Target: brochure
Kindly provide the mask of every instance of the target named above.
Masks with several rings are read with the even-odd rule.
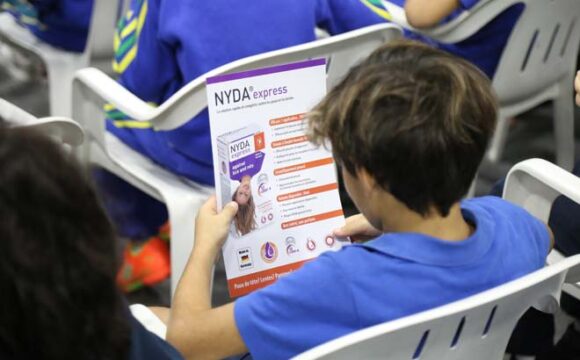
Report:
[[[336,172],[331,152],[324,147],[318,147],[309,142],[306,135],[306,114],[326,93],[325,58],[207,78],[207,91],[217,200],[219,209],[232,200],[238,202],[239,209],[223,248],[223,253],[230,296],[237,297],[270,284],[327,250],[338,250],[346,239],[335,239],[330,232],[345,223],[339,196]]]

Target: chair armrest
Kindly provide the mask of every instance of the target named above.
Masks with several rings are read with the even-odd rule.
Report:
[[[77,122],[65,117],[52,117],[38,118],[16,106],[0,98],[0,116],[12,126],[17,127],[28,127],[35,128],[43,133],[56,138],[60,141],[74,147],[81,145],[84,140],[84,132]]]
[[[75,104],[87,97],[87,91],[97,96],[102,102],[106,102],[111,104],[136,121],[149,121],[155,115],[155,109],[123,87],[116,81],[100,70],[95,68],[87,68],[76,71],[74,82],[73,103]]]
[[[464,12],[459,16],[449,22],[427,29],[418,29],[409,25],[405,12],[403,8],[386,0],[383,0],[383,5],[392,17],[392,22],[406,29],[415,33],[421,34],[442,43],[456,43],[466,39],[472,36],[484,26],[504,11],[513,5],[522,2],[522,0],[482,0],[472,8]]]
[[[101,124],[97,130],[96,125],[104,120],[104,112],[94,107],[109,103],[124,113],[134,121],[151,121],[155,129],[162,130],[170,130],[182,125],[188,121],[196,114],[205,109],[207,105],[206,96],[205,91],[205,76],[199,77],[173,95],[158,107],[153,107],[133,94],[99,69],[93,68],[86,68],[76,72],[73,84],[73,117],[82,122],[91,134],[96,134],[103,131]],[[101,120],[94,118],[96,110],[99,114]],[[89,104],[93,109],[81,109]]]
[[[516,164],[509,172],[507,176],[503,194],[503,198],[511,202],[522,206],[537,218],[547,223],[551,208],[553,202],[557,196],[563,195],[580,204],[580,179],[571,173],[547,161],[540,159],[529,159]]]
[[[83,144],[85,135],[83,130],[77,122],[68,118],[62,117],[46,117],[44,118],[39,118],[37,122],[38,123],[26,125],[28,126],[40,128],[44,133],[57,138],[64,143],[74,147],[79,146]]]
[[[37,117],[31,114],[11,103],[1,98],[0,99],[0,117],[9,123],[15,124],[22,125],[32,124],[38,121]]]

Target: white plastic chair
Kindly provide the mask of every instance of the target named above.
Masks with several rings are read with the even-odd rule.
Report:
[[[574,175],[545,160],[533,159],[516,164],[509,172],[504,189],[504,198],[509,201],[516,203],[523,204],[533,215],[547,223],[550,215],[551,205],[558,196],[562,194],[579,204],[580,202],[580,180]],[[548,256],[548,264],[554,264],[565,259],[564,255],[554,249]],[[580,300],[580,289],[577,287],[566,286],[562,289],[570,295]]]
[[[133,316],[149,331],[164,339],[166,338],[166,334],[167,328],[166,326],[157,315],[156,315],[147,307],[141,304],[130,304],[130,310]]]
[[[519,318],[531,306],[546,312],[555,312],[563,283],[565,288],[575,288],[580,280],[580,255],[576,255],[523,277],[468,298],[440,307],[414,315],[368,328],[326,343],[297,356],[294,360],[329,359],[398,359],[495,360],[502,359],[510,336]],[[580,179],[551,163],[538,159],[532,159],[517,164],[508,175],[504,195],[506,199],[522,206],[540,219],[546,221],[553,201],[557,195],[563,194],[580,203]]]
[[[580,280],[580,254],[554,265],[544,268],[526,276],[479,294],[435,309],[365,329],[329,342],[296,356],[293,360],[332,359],[378,359],[465,360],[502,360],[510,336],[519,318],[531,306],[546,312],[553,312],[557,309],[562,283],[575,283]]]
[[[189,121],[207,107],[207,101],[205,87],[205,78],[212,76],[304,60],[309,58],[328,57],[328,70],[327,83],[330,88],[343,76],[352,65],[365,57],[372,51],[382,44],[401,35],[401,31],[397,26],[390,24],[381,24],[325,39],[242,59],[225,65],[209,72],[192,81],[157,108],[152,107],[132,94],[102,72],[96,69],[85,69],[78,72],[73,85],[73,113],[75,118],[81,120],[89,138],[83,156],[91,163],[96,164],[112,172],[167,205],[171,227],[171,254],[172,290],[174,290],[192,248],[194,235],[194,218],[198,208],[214,189],[195,184],[166,171],[147,158],[137,153],[113,136],[105,131],[103,104],[111,103],[134,120],[143,121],[151,121],[156,130],[169,130],[177,128]]]
[[[580,3],[576,0],[482,0],[474,7],[449,23],[427,30],[414,29],[407,22],[404,9],[385,1],[383,3],[393,17],[393,22],[411,30],[428,36],[442,43],[456,43],[468,38],[512,5],[520,3],[525,5],[525,9],[516,24],[506,45],[493,80],[493,85],[499,97],[500,103],[500,112],[495,133],[486,157],[493,162],[499,161],[506,141],[510,118],[533,108],[547,101],[552,101],[554,106],[554,126],[557,164],[570,171],[574,162],[574,133],[573,82],[580,39]]]
[[[70,119],[62,117],[52,117],[38,118],[1,98],[0,99],[0,117],[4,119],[10,126],[27,127],[33,127],[63,143],[73,148],[80,146],[83,142],[84,138],[84,132],[78,123]]]
[[[91,66],[110,71],[114,53],[113,48],[113,40],[116,23],[119,13],[118,9],[120,0],[94,0],[91,22],[86,46],[84,52],[77,53],[54,47],[36,38],[30,31],[19,25],[9,13],[0,13],[0,37],[12,44],[34,54],[42,60],[46,67],[48,79],[50,112],[51,116],[71,116],[71,109],[72,83],[74,74],[77,70]]]

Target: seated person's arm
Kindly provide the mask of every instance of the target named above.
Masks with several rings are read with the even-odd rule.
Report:
[[[246,352],[246,347],[235,324],[233,303],[212,309],[211,304],[210,284],[213,265],[222,245],[226,238],[233,218],[237,211],[237,204],[233,202],[225,206],[223,212],[217,213],[216,208],[216,199],[213,197],[200,208],[196,222],[196,231],[194,248],[176,290],[168,323],[167,340],[179,350],[185,358],[205,359],[223,358],[229,356]]]
[[[407,0],[405,3],[405,13],[409,24],[416,28],[429,28],[438,24],[454,11],[460,7],[460,0]]]

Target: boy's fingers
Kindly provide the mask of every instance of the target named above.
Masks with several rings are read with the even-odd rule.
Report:
[[[334,235],[338,237],[344,237],[368,233],[371,229],[370,225],[363,216],[359,214],[360,215],[355,215],[347,218],[344,226],[340,228],[335,229],[333,232]]]
[[[223,209],[221,214],[226,217],[227,222],[231,222],[235,216],[238,210],[238,204],[234,201],[232,201],[225,205]]]
[[[576,105],[579,106],[580,106],[580,93],[576,95]]]
[[[210,210],[214,212],[218,211],[217,210],[217,202],[216,195],[214,194],[212,194],[205,202],[202,206],[202,209],[206,210]]]

